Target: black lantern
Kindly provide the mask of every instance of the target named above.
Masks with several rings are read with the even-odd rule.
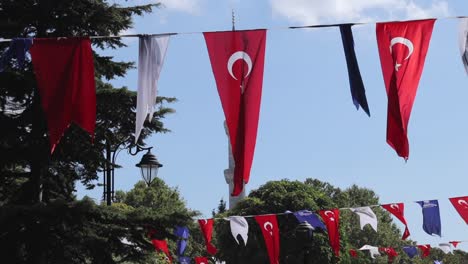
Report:
[[[148,153],[144,154],[141,160],[136,166],[140,168],[142,177],[149,187],[151,183],[157,175],[158,173],[159,168],[163,166],[161,163],[159,163],[155,155],[152,154],[150,149],[148,149]]]

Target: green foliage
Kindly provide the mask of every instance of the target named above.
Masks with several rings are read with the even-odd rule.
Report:
[[[51,156],[45,121],[32,67],[29,58],[21,69],[15,60],[10,61],[5,71],[0,73],[0,149],[2,156],[0,163],[0,250],[1,263],[150,263],[155,261],[154,249],[147,237],[148,228],[158,230],[159,236],[173,238],[170,228],[177,224],[184,225],[192,222],[192,217],[195,213],[186,209],[177,192],[170,192],[161,182],[158,186],[165,191],[149,198],[159,199],[160,207],[137,206],[137,202],[131,204],[117,203],[110,207],[96,204],[88,199],[76,201],[74,193],[76,181],[80,181],[89,188],[93,188],[98,173],[102,171],[106,163],[104,156],[105,145],[110,145],[113,150],[121,144],[128,145],[134,142],[136,94],[125,87],[115,88],[108,81],[116,77],[122,77],[134,66],[133,62],[116,61],[111,57],[94,54],[97,106],[96,128],[93,143],[88,134],[72,124]],[[157,4],[123,7],[105,0],[2,0],[0,4],[0,31],[3,38],[26,37],[54,37],[116,35],[132,26],[133,17],[150,12]],[[165,106],[176,98],[157,97],[157,108],[152,120],[146,122],[138,143],[144,146],[144,140],[151,134],[168,132],[161,120],[175,110]],[[119,38],[92,39],[93,49],[113,49],[126,46]],[[10,43],[2,42],[0,46],[0,54],[4,52]],[[38,197],[38,189],[42,190],[42,200]],[[174,196],[163,200],[167,193]],[[121,196],[132,196],[123,193],[118,199],[125,200]]]

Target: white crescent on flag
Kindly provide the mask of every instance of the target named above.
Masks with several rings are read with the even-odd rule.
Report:
[[[247,77],[250,73],[252,69],[252,61],[250,57],[246,52],[242,51],[237,51],[232,54],[229,59],[227,65],[228,70],[231,76],[236,80],[239,80],[234,76],[233,71],[233,66],[236,61],[241,59],[245,61],[248,67],[248,68],[247,72],[244,77]]]
[[[392,48],[395,44],[399,43],[406,46],[408,49],[408,53],[404,60],[407,60],[412,54],[414,50],[414,48],[413,44],[409,39],[401,37],[396,37],[392,39],[391,38],[390,49],[390,53],[392,53]],[[398,71],[401,66],[401,63],[395,62],[395,70]]]

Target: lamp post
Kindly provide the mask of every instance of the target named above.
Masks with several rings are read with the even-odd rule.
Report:
[[[313,233],[314,229],[310,224],[306,222],[302,222],[297,226],[295,231],[296,235],[297,242],[298,247],[302,247],[304,258],[304,264],[309,264],[313,263],[312,255],[313,241]]]
[[[140,162],[135,166],[140,168],[141,172],[141,176],[149,187],[151,183],[157,175],[159,168],[163,166],[161,163],[159,163],[155,155],[151,153],[152,146],[146,148],[138,145],[132,144],[122,147],[123,142],[116,146],[114,150],[112,150],[110,144],[106,142],[106,161],[103,180],[103,200],[106,200],[106,205],[111,205],[114,198],[114,170],[116,166],[115,161],[117,156],[121,150],[126,149],[129,154],[133,156],[137,154],[142,151],[147,150],[147,154],[144,154]],[[136,149],[133,152],[132,149]]]

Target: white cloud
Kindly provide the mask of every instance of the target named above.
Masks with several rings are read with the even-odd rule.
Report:
[[[322,23],[351,22],[377,20],[410,19],[425,18],[441,16],[445,16],[449,14],[449,9],[447,1],[433,1],[430,3],[426,0],[417,1],[413,0],[270,0],[274,14],[284,17],[293,22],[308,25]],[[420,1],[421,4],[415,3]]]
[[[200,14],[201,10],[201,5],[200,0],[161,0],[160,2],[164,8],[170,9],[191,14]]]

